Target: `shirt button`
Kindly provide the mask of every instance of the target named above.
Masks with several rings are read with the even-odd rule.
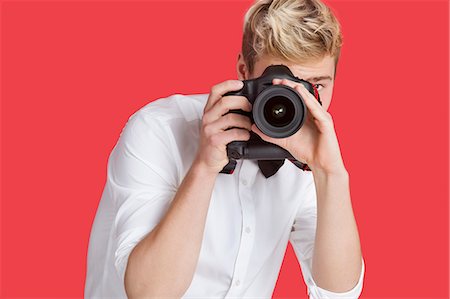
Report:
[[[245,187],[247,185],[247,181],[248,180],[244,179],[243,178],[242,183]]]
[[[251,232],[251,228],[250,227],[246,227],[245,231],[246,233],[250,233]]]
[[[235,286],[239,286],[240,284],[240,280],[236,280],[235,285]]]

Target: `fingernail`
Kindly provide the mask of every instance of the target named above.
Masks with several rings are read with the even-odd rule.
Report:
[[[242,81],[238,80],[237,82],[236,80],[236,85],[241,88],[243,87],[244,83]]]

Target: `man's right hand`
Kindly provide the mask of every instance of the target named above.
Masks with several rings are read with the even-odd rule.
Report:
[[[236,109],[241,109],[250,113],[252,107],[251,103],[243,96],[222,96],[227,92],[241,89],[243,85],[242,81],[236,80],[227,80],[212,87],[206,104],[203,113],[200,134],[199,148],[194,163],[200,164],[213,174],[218,174],[229,161],[227,156],[226,145],[233,141],[246,141],[250,139],[251,123],[250,118],[244,115],[233,113],[226,114],[229,110]]]

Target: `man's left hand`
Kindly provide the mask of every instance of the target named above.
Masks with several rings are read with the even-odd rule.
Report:
[[[275,144],[289,151],[294,158],[303,163],[306,163],[313,172],[319,171],[326,174],[339,174],[346,171],[342,158],[331,114],[326,111],[319,103],[315,97],[300,83],[284,79],[274,79],[272,84],[285,84],[295,89],[302,97],[308,110],[307,117],[302,127],[294,134],[285,138],[273,138],[266,135],[259,130],[255,124],[252,125],[252,130],[264,140]]]

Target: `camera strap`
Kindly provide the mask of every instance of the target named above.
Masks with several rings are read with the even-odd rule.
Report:
[[[278,160],[258,160],[258,165],[261,171],[266,178],[267,178],[275,174],[281,167],[284,163],[285,159],[282,159]],[[311,171],[307,164],[302,163],[294,159],[287,159],[290,161],[296,166],[302,170],[305,171]]]

